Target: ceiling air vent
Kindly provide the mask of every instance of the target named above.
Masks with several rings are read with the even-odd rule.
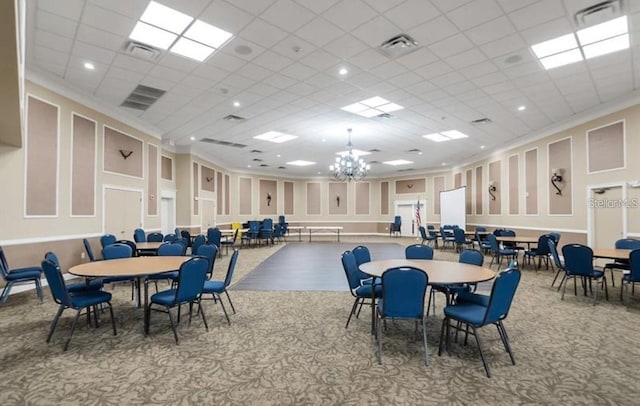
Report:
[[[278,169],[286,169],[286,167],[284,166],[278,166]]]
[[[204,138],[200,140],[202,142],[219,145],[232,147],[237,148],[243,148],[247,147],[247,145],[220,140],[213,139],[209,138]]]
[[[375,148],[374,149],[370,149],[369,152],[373,153],[378,152],[380,152],[380,150]]]
[[[226,116],[223,119],[227,121],[242,121],[246,120],[246,118],[231,114]]]
[[[389,119],[393,118],[393,116],[387,113],[383,113],[376,116],[374,117],[377,118],[385,119]]]
[[[259,153],[259,154],[263,153],[263,151],[255,149],[250,151],[252,153]]]
[[[384,42],[378,47],[378,51],[384,55],[390,58],[396,58],[410,53],[420,48],[419,47],[418,42],[413,39],[412,37],[407,34],[399,34]]]
[[[144,111],[148,109],[152,105],[161,97],[167,92],[167,91],[142,85],[138,85],[128,97],[123,102],[121,106]]]
[[[620,0],[606,0],[608,1],[603,1],[589,7],[583,9],[576,12],[574,16],[576,24],[579,28],[595,25],[615,18],[621,16],[621,11],[622,5]]]
[[[262,162],[263,160],[258,158],[254,158],[253,160],[252,158],[252,161],[257,162]]]
[[[162,51],[151,46],[133,41],[129,41],[131,42],[126,43],[124,51],[128,54],[137,58],[146,60],[151,61],[156,61],[159,57],[161,55]]]
[[[412,171],[415,169],[413,168],[406,168],[404,169],[399,169],[398,172],[405,172]]]
[[[370,161],[367,163],[372,164],[380,164],[380,161]]]
[[[421,152],[420,149],[415,148],[413,149],[408,150],[408,152],[412,153]]]
[[[489,118],[479,118],[481,119],[472,120],[470,123],[474,125],[479,125],[488,124],[492,122],[493,121]]]
[[[263,167],[267,167],[270,165],[266,164],[261,164],[258,166]]]

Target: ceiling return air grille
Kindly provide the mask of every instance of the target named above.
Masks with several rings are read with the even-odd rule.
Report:
[[[614,19],[622,15],[622,4],[621,0],[606,0],[593,5],[578,11],[574,15],[576,25],[581,28],[590,26]]]
[[[417,41],[407,34],[399,34],[385,41],[378,47],[378,51],[384,55],[390,58],[394,59],[401,56],[408,54],[415,51],[419,49],[419,45]]]
[[[125,44],[124,52],[137,58],[150,61],[156,61],[162,53],[162,51],[151,46],[134,41],[130,41]]]
[[[218,140],[210,138],[204,138],[199,141],[206,143],[231,147],[238,148],[243,148],[247,147],[247,145],[220,140]]]
[[[138,85],[128,97],[123,102],[120,106],[145,111],[167,92],[167,91],[142,85]]]

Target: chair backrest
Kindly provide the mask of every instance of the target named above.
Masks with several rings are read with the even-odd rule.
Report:
[[[507,316],[521,277],[521,272],[517,269],[510,268],[500,273],[496,277],[493,284],[483,324],[493,323],[499,320],[504,320]]]
[[[559,269],[564,269],[564,267],[560,260],[557,248],[557,244],[555,242],[551,237],[547,241],[548,248],[555,266]]]
[[[131,248],[132,252],[132,255],[130,256],[137,256],[137,249],[136,245],[133,241],[127,240],[119,240],[115,242],[118,244],[123,244],[127,245]]]
[[[197,256],[201,256],[206,257],[209,261],[209,268],[207,274],[207,278],[210,279],[213,273],[215,262],[218,253],[218,249],[215,245],[209,244],[203,244],[198,247],[197,252],[195,252]]]
[[[54,252],[50,251],[45,254],[44,259],[45,261],[49,261],[56,265],[56,266],[60,266],[59,260],[57,256]]]
[[[276,223],[273,227],[273,236],[277,238],[282,237],[283,235],[283,228],[280,224]]]
[[[109,234],[105,234],[100,238],[100,242],[103,249],[104,248],[109,245],[114,244],[117,240],[117,238],[113,235]]]
[[[429,225],[427,226],[427,230],[428,232],[430,237],[437,237],[436,230],[435,232],[435,227],[433,225]]]
[[[200,234],[201,235],[197,235],[193,241],[192,246],[192,252],[197,254],[198,252],[199,247],[205,244],[206,240],[205,236]]]
[[[285,217],[284,215],[280,215],[278,218],[278,224],[281,224],[279,225],[284,226],[286,224]]]
[[[71,300],[61,271],[59,266],[53,262],[45,259],[41,264],[43,270],[48,284],[54,300],[57,303],[69,307],[71,306]]]
[[[633,250],[638,249],[640,248],[640,240],[628,238],[624,238],[626,239],[620,239],[615,242],[615,248],[618,249],[629,249]]]
[[[412,267],[397,267],[386,270],[382,275],[383,307],[383,312],[386,317],[409,318],[424,318],[424,302],[426,290],[428,282],[428,276],[423,270]]]
[[[224,284],[225,288],[229,286],[232,280],[233,275],[239,254],[239,250],[238,249],[234,249],[233,253],[229,262],[227,272],[224,280]]]
[[[476,226],[475,229],[476,232],[487,232],[486,227],[482,226]]]
[[[551,232],[547,234],[549,237],[553,239],[557,247],[559,245],[560,235],[560,233],[555,232]]]
[[[498,253],[500,250],[496,235],[492,234],[490,234],[487,236],[487,240],[490,246],[490,248],[494,253]]]
[[[401,226],[401,216],[395,216],[394,219],[394,223],[392,223],[396,226]]]
[[[575,275],[590,276],[593,272],[593,252],[591,248],[585,245],[579,244],[570,244],[563,246],[562,250],[565,263],[564,266],[565,271],[570,275]]]
[[[428,260],[432,260],[434,255],[434,251],[432,247],[427,245],[416,244],[405,247],[405,259]]]
[[[157,250],[157,256],[183,256],[185,252],[186,248],[182,244],[178,243],[170,243],[166,242],[159,246]]]
[[[207,231],[207,244],[213,244],[217,246],[219,249],[220,245],[222,233],[216,226],[215,228],[208,228]]]
[[[204,257],[193,257],[181,265],[179,272],[178,286],[176,290],[176,295],[175,299],[176,303],[181,303],[193,301],[201,295],[209,266],[208,259]]]
[[[359,271],[355,256],[352,251],[346,251],[341,255],[341,260],[350,289],[353,290],[359,287],[361,279],[359,275]]]
[[[629,282],[640,282],[640,249],[637,248],[632,251],[629,256],[630,260],[630,267]]]
[[[139,242],[146,242],[146,235],[143,229],[139,228],[138,228],[134,230],[134,235],[133,233],[134,240],[136,243]]]
[[[501,236],[505,236],[514,237],[516,236],[516,234],[514,230],[509,230],[505,229],[504,231],[503,229]]]
[[[162,242],[164,241],[164,237],[162,233],[158,232],[151,232],[147,237],[147,241],[150,242]]]
[[[270,218],[265,218],[262,223],[262,230],[267,230],[269,231],[273,230],[273,220]]]
[[[0,245],[0,274],[1,272],[3,278],[7,276],[9,272],[9,266],[3,249]]]
[[[462,244],[466,243],[465,233],[463,229],[458,228],[454,228],[456,229],[453,229],[453,232],[456,243]]]
[[[475,239],[481,246],[484,241],[479,234],[479,231],[476,227],[475,234]]]
[[[176,234],[172,233],[165,235],[163,239],[164,242],[171,242],[175,241],[178,237]]]
[[[83,244],[87,255],[91,263],[95,261],[95,257],[93,253],[91,245],[88,239],[86,238],[83,239]]]
[[[423,241],[428,239],[425,227],[424,226],[420,226],[418,229],[420,234],[420,236]]]
[[[546,255],[550,254],[548,242],[550,239],[553,240],[548,234],[544,234],[546,235],[541,235],[538,239],[537,247],[535,251],[537,255]]]
[[[369,249],[366,246],[360,245],[351,250],[356,259],[356,262],[358,266],[364,263],[372,262],[371,261],[371,257]]]
[[[103,259],[106,260],[132,257],[133,254],[130,246],[126,244],[114,243],[103,248],[102,253]]]
[[[474,265],[478,266],[482,266],[484,262],[484,255],[480,251],[472,249],[466,249],[460,252],[459,258],[459,262],[462,263]]]
[[[260,229],[260,225],[259,221],[255,220],[251,220],[253,221],[249,221],[248,225],[249,231],[248,230],[249,237],[254,238],[259,234]]]
[[[185,239],[187,243],[187,246],[190,246],[191,242],[191,235],[189,231],[187,230],[181,230],[180,234],[181,238]]]

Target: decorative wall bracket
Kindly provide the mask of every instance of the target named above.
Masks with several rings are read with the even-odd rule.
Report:
[[[552,175],[550,180],[552,185],[556,190],[556,195],[562,196],[562,191],[560,187],[560,185],[563,181],[562,170],[561,168],[557,169],[555,168],[553,169],[552,170]]]
[[[272,198],[271,194],[269,193],[267,193],[267,197],[266,198],[267,202],[267,206],[270,206]]]
[[[496,200],[495,194],[494,194],[497,190],[494,181],[490,181],[489,183],[488,192],[490,196],[491,200]]]
[[[119,151],[121,155],[125,160],[130,156],[132,155],[133,151],[131,150],[127,150],[119,149]]]

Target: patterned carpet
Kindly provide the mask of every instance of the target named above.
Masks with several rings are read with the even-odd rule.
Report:
[[[627,311],[614,293],[609,300],[592,307],[587,297],[568,295],[563,302],[555,290],[550,288],[551,271],[525,271],[506,325],[518,365],[512,366],[493,327],[481,331],[493,376],[487,379],[475,346],[453,345],[451,355],[437,356],[441,316],[430,316],[427,324],[432,366],[423,366],[421,340],[414,340],[412,323],[390,323],[385,338],[383,365],[377,365],[366,311],[345,330],[344,326],[352,300],[348,292],[297,292],[231,291],[238,314],[232,316],[232,326],[227,326],[219,306],[209,301],[206,305],[210,330],[206,333],[200,320],[179,326],[181,344],[176,346],[165,314],[153,314],[150,337],[142,335],[142,312],[133,308],[128,287],[120,286],[113,290],[118,336],[111,336],[107,312],[99,329],[78,328],[67,353],[62,353],[62,344],[71,320],[71,312],[60,324],[51,344],[45,344],[46,333],[56,309],[48,293],[44,304],[39,304],[33,292],[12,296],[8,304],[0,308],[0,405],[108,404],[119,405],[209,404],[260,405],[335,405],[378,404],[399,405],[438,404],[513,405],[518,404],[637,405],[639,386],[636,378],[640,361],[640,314],[637,310]],[[239,280],[284,245],[241,250],[236,276]],[[399,242],[391,239],[358,238],[353,244],[372,242]],[[228,256],[216,263],[216,273],[221,276],[226,268]],[[455,255],[437,252],[436,259],[453,259]]]

